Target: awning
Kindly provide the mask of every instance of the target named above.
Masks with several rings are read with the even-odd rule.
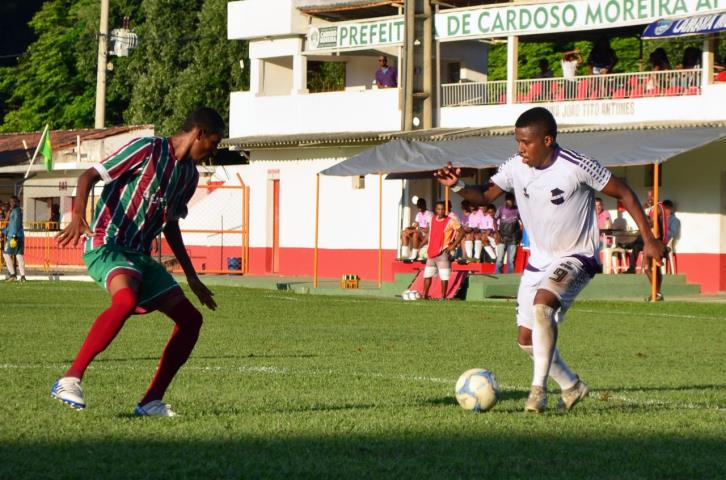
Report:
[[[702,35],[720,32],[726,30],[726,10],[725,12],[692,16],[678,19],[661,19],[648,25],[641,36],[644,39],[651,39],[695,35]]]
[[[471,137],[454,140],[426,142],[397,139],[367,150],[320,172],[325,175],[338,176],[354,176],[370,174],[396,174],[399,179],[407,173],[435,171],[450,161],[457,167],[482,169],[496,167],[503,163],[517,151],[512,134]],[[570,132],[558,133],[558,144],[591,156],[605,166],[631,166],[661,163],[679,154],[713,142],[726,140],[726,125],[714,126]]]

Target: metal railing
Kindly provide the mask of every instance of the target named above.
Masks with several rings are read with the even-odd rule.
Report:
[[[495,81],[491,82],[474,82],[462,83],[442,84],[442,107],[481,105],[489,105],[502,104],[506,103],[506,81]]]
[[[653,97],[696,95],[701,94],[701,68],[688,70],[674,70],[598,75],[581,76],[571,79],[555,78],[516,80],[514,103],[534,103]],[[506,81],[450,84],[442,84],[442,107],[501,104],[506,103]]]

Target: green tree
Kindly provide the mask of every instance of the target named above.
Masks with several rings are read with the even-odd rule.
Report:
[[[202,5],[202,0],[144,0],[142,7],[143,14],[147,20],[138,29],[140,40],[139,48],[133,53],[134,59],[129,66],[134,82],[129,107],[124,118],[131,123],[153,123],[158,134],[170,134],[178,128],[178,120],[175,114],[175,97],[174,92],[179,83],[179,75],[192,64],[195,38],[197,31],[197,15]]]
[[[44,3],[42,9],[31,19],[30,26],[38,37],[15,67],[4,68],[0,72],[0,88],[4,93],[7,112],[4,117],[1,129],[5,131],[28,131],[41,129],[46,122],[55,127],[84,127],[93,121],[93,91],[89,92],[82,73],[78,69],[76,51],[79,45],[89,40],[83,36],[88,27],[81,12],[91,4],[91,0],[78,0],[69,6],[65,0],[49,0]]]
[[[249,86],[249,72],[247,68],[241,68],[240,61],[244,60],[244,65],[249,65],[247,46],[247,42],[226,39],[227,33],[227,0],[205,0],[198,17],[196,31],[198,36],[192,41],[191,62],[178,76],[178,82],[174,87],[170,95],[172,111],[163,127],[168,131],[178,129],[189,112],[200,106],[207,106],[217,109],[229,126],[229,92],[241,90]]]

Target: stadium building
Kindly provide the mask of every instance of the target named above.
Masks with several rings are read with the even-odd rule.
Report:
[[[393,143],[403,148],[420,143],[451,146],[464,139],[477,142],[483,152],[502,152],[500,162],[515,152],[511,126],[521,112],[537,104],[551,110],[561,126],[562,140],[595,157],[619,149],[608,161],[616,174],[626,178],[643,200],[653,184],[653,162],[663,162],[660,178],[660,198],[674,199],[683,228],[677,247],[677,268],[706,292],[726,290],[726,114],[726,83],[716,82],[718,38],[713,25],[723,24],[724,10],[717,2],[678,1],[652,2],[585,0],[499,3],[479,1],[383,1],[245,0],[228,3],[228,38],[249,41],[250,91],[230,92],[230,137],[224,144],[245,154],[249,164],[222,168],[214,176],[233,183],[237,173],[250,188],[249,273],[258,274],[311,275],[317,263],[318,275],[329,278],[352,272],[364,278],[390,280],[401,266],[396,264],[400,230],[411,222],[415,210],[409,199],[415,194],[431,203],[447,195],[426,173],[411,173]],[[522,79],[518,74],[518,48],[523,42],[589,40],[641,32],[652,23],[656,34],[698,33],[702,52],[694,69],[616,73]],[[488,81],[490,45],[507,43],[507,80]],[[396,88],[379,88],[374,81],[378,58],[383,54],[397,71]],[[344,71],[344,83],[329,91],[313,82],[317,72],[332,65]],[[361,158],[350,168],[327,171],[348,176],[317,175],[324,170],[376,146],[389,163],[376,163],[373,155]],[[477,181],[486,181],[497,161],[483,160],[476,174]],[[606,207],[617,217],[616,205],[606,199]],[[461,198],[450,194],[455,210]]]
[[[199,271],[328,277],[355,274],[364,279],[389,281],[412,266],[398,262],[401,229],[410,224],[416,212],[410,198],[417,196],[432,204],[448,196],[456,212],[461,199],[432,180],[431,170],[447,159],[471,168],[467,181],[485,183],[497,165],[515,153],[512,125],[520,113],[536,105],[550,109],[560,125],[560,143],[597,158],[627,180],[642,200],[653,187],[654,164],[659,164],[659,198],[674,200],[682,232],[675,247],[678,271],[707,292],[726,291],[726,82],[720,82],[719,49],[723,54],[724,7],[714,0],[665,0],[658,2],[619,0],[534,1],[502,3],[472,0],[341,1],[337,0],[245,0],[228,2],[228,41],[249,41],[249,57],[239,64],[250,72],[250,90],[230,92],[229,138],[222,145],[235,153],[201,169],[200,189],[191,201],[189,215],[181,224],[192,260]],[[687,33],[701,48],[693,66],[592,74],[585,64],[577,68],[577,76],[564,77],[559,65],[551,65],[552,74],[521,79],[520,66],[538,60],[520,58],[520,46],[530,42],[589,41],[627,35],[662,44]],[[489,52],[500,43],[506,50],[506,66],[491,64]],[[375,75],[382,55],[389,61],[384,86],[378,86]],[[38,172],[34,182],[40,185],[61,174]],[[489,80],[495,68],[505,67],[506,79]],[[623,216],[608,197],[604,202],[614,218]],[[492,272],[492,265],[467,266],[483,273]],[[616,52],[625,57],[639,52]],[[170,253],[162,245],[159,256]]]

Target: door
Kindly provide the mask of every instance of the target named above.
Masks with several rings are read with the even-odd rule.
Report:
[[[280,183],[279,179],[272,180],[273,192],[273,196],[272,201],[273,205],[272,212],[272,273],[279,273],[280,245]]]

